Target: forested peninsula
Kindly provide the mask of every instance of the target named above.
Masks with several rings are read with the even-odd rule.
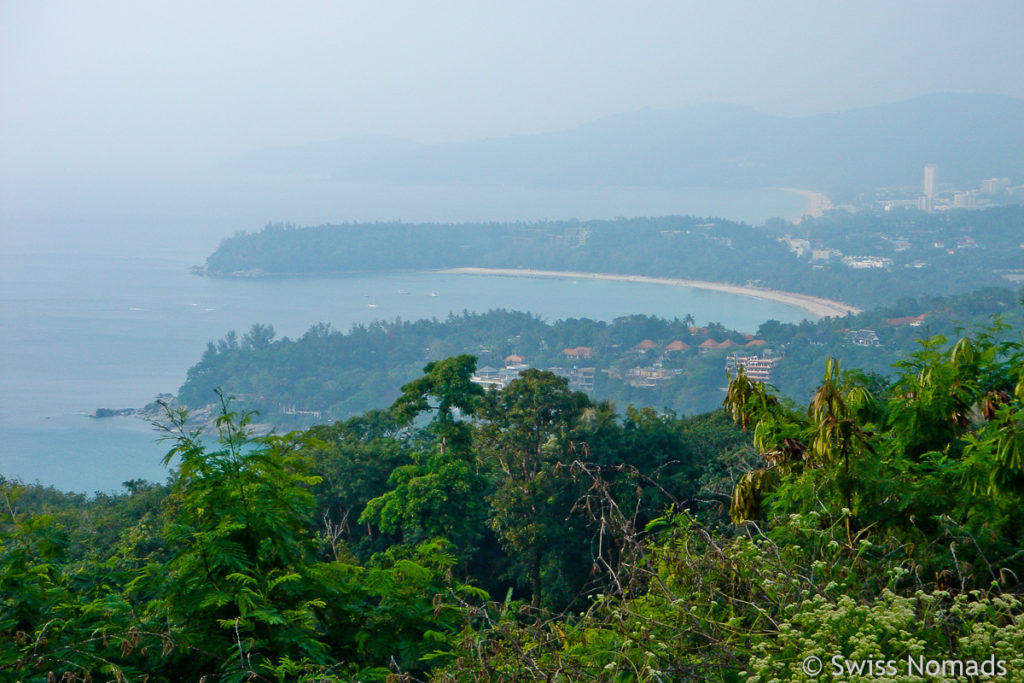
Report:
[[[708,281],[802,293],[842,301],[865,309],[906,297],[963,293],[984,286],[1008,286],[1013,278],[1024,275],[1024,206],[1006,206],[977,211],[955,210],[938,213],[903,210],[849,213],[838,210],[794,224],[776,219],[758,227],[721,219],[684,216],[531,223],[387,223],[327,225],[303,228],[273,223],[256,233],[240,233],[224,241],[197,271],[208,275],[241,277],[315,275],[373,271],[426,270],[466,267],[529,269],[623,274]]]
[[[402,385],[417,376],[425,363],[460,354],[472,354],[495,381],[500,371],[511,377],[524,367],[554,371],[596,399],[613,401],[622,410],[629,404],[692,415],[715,410],[723,401],[727,369],[762,367],[767,369],[759,378],[777,387],[784,397],[805,402],[817,385],[819,369],[829,356],[883,377],[893,372],[891,365],[919,349],[919,338],[941,334],[953,339],[959,329],[979,329],[997,316],[1012,329],[1024,329],[1024,312],[1018,303],[1019,293],[996,288],[959,296],[910,298],[856,315],[790,324],[767,320],[755,334],[744,334],[714,323],[698,327],[691,318],[668,320],[642,315],[627,316],[608,322],[572,318],[549,323],[527,313],[498,310],[486,313],[451,315],[443,320],[396,321],[357,325],[345,332],[319,323],[298,339],[276,338],[271,325],[257,324],[243,334],[232,332],[210,343],[178,392],[178,402],[203,419],[214,416],[216,387],[235,394],[241,406],[259,411],[264,424],[294,427],[351,418],[367,410],[387,405],[398,396]]]

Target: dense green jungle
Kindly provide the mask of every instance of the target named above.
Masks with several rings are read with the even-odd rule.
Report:
[[[87,497],[4,480],[0,540],[0,675],[16,681],[556,681],[794,681],[815,673],[844,680],[1014,680],[1024,676],[1024,524],[1024,342],[1020,328],[995,319],[981,327],[924,338],[885,375],[829,359],[817,364],[817,381],[806,401],[796,402],[739,371],[732,374],[719,409],[689,418],[643,406],[616,411],[611,403],[570,389],[567,378],[529,368],[501,390],[487,391],[470,381],[479,360],[465,353],[432,360],[402,386],[390,407],[290,434],[252,435],[253,416],[221,390],[213,434],[204,436],[178,404],[163,406],[169,476],[166,483],[128,481],[122,494]]]

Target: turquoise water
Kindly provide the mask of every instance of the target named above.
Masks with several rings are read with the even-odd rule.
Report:
[[[175,392],[209,340],[217,339],[233,328],[241,334],[256,322],[273,324],[278,336],[300,336],[315,322],[330,322],[337,330],[375,320],[443,318],[450,312],[478,312],[496,308],[530,311],[548,320],[581,316],[604,320],[635,313],[648,313],[670,318],[692,314],[700,324],[715,321],[743,331],[755,331],[763,320],[799,321],[809,315],[794,307],[734,295],[662,285],[602,281],[416,273],[309,279],[228,280],[197,277],[187,271],[192,262],[181,258],[46,257],[21,254],[6,258],[0,277],[0,474],[78,491],[112,490],[130,478],[161,480],[167,475],[158,462],[167,448],[154,442],[156,435],[147,424],[137,418],[90,419],[84,415],[98,407],[141,407],[160,392]]]

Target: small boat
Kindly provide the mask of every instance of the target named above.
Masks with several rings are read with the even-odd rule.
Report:
[[[372,308],[376,308],[377,306],[377,304],[373,302],[371,302],[367,304],[367,307]]]
[[[404,289],[400,289],[396,292],[400,295],[405,295],[409,294],[409,291]]]
[[[438,296],[436,292],[435,291],[431,291],[429,294],[430,297],[436,297]]]

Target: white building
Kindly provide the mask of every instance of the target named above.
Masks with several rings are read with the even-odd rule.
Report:
[[[992,195],[997,194],[1010,187],[1010,178],[997,178],[993,177],[982,181],[980,187],[980,192],[983,194]]]
[[[771,381],[774,369],[782,362],[783,357],[766,350],[761,356],[741,353],[732,354],[726,357],[725,370],[731,374],[742,367],[746,376],[751,380],[766,383]]]
[[[479,369],[471,376],[470,381],[487,389],[496,389],[500,390],[506,387],[514,380],[518,378],[521,371],[529,366],[522,366],[515,368],[511,368],[507,367],[499,369],[490,366],[486,366]]]
[[[842,263],[850,268],[857,269],[887,268],[892,265],[892,260],[886,257],[872,256],[846,256],[842,258]]]
[[[788,249],[798,257],[802,257],[811,253],[812,249],[809,241],[801,238],[794,238],[788,235],[784,235],[776,240],[787,245]]]

